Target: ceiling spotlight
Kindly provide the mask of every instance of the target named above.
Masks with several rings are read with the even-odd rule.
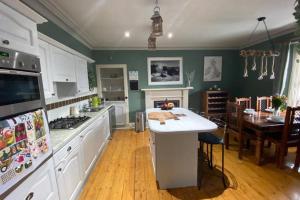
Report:
[[[173,36],[173,33],[168,33],[168,37],[170,40]]]
[[[125,37],[128,38],[130,37],[130,32],[128,31],[127,30],[124,34]]]

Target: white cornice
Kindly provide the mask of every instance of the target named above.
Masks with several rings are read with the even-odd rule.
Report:
[[[189,47],[158,47],[154,50],[150,50],[146,47],[120,47],[116,48],[106,47],[103,47],[99,48],[95,48],[92,50],[100,50],[98,51],[105,50],[112,50],[110,51],[117,50],[133,50],[131,51],[138,50],[143,50],[154,51],[165,50],[238,50],[241,48],[235,47],[226,48],[224,47]]]
[[[33,9],[37,12],[42,14],[45,17],[61,28],[68,33],[73,37],[90,49],[93,49],[92,43],[93,45],[94,43],[87,40],[86,37],[82,37],[80,33],[79,35],[69,24],[68,25],[65,21],[61,16],[57,16],[52,10],[45,5],[46,3],[48,6],[49,2],[50,1],[38,0],[33,0],[35,1],[29,0],[20,0],[24,3]],[[10,0],[6,0],[8,1]]]
[[[38,24],[41,24],[47,22],[47,19],[46,19],[30,8],[29,7],[18,0],[1,0],[1,2],[2,2],[8,6],[22,14],[33,21]]]
[[[38,38],[54,46],[64,50],[83,59],[85,60],[89,63],[93,63],[96,62],[92,59],[86,56],[71,48],[51,38],[41,33],[38,33]]]

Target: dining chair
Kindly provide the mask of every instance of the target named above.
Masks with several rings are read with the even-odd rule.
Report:
[[[249,143],[250,139],[256,139],[256,136],[254,132],[250,130],[246,129],[243,128],[243,112],[245,108],[244,106],[240,105],[235,102],[227,102],[226,107],[226,124],[227,126],[224,139],[225,147],[227,149],[229,149],[229,134],[233,134],[234,136],[238,138],[239,146],[238,158],[242,160],[242,156],[244,144],[244,139],[247,139],[247,144]]]
[[[236,102],[238,105],[242,105],[245,109],[251,109],[251,100],[252,102],[251,97],[246,98],[246,97],[237,98],[236,96]]]
[[[287,107],[283,131],[278,133],[271,133],[266,135],[266,139],[276,145],[276,151],[275,153],[277,166],[280,168],[284,168],[284,158],[289,147],[297,147],[296,157],[294,165],[294,169],[298,169],[299,168],[300,160],[300,107]]]
[[[264,96],[260,97],[257,97],[256,106],[256,111],[263,111],[268,108],[272,107],[272,96],[268,97],[270,96]]]
[[[218,136],[214,133],[206,132],[208,133],[199,133],[198,136],[198,140],[200,144],[200,149],[203,149],[203,143],[206,143],[207,148],[206,155],[208,161],[208,165],[210,169],[213,169],[213,145],[221,145],[222,147],[222,167],[221,165],[222,173],[222,178],[224,187],[226,188],[226,184],[224,172],[224,138],[226,130],[226,124],[223,120],[216,118],[209,118],[209,120],[217,124],[218,126],[218,128],[223,128],[223,135],[220,137]],[[210,147],[210,153],[209,150],[209,145]]]

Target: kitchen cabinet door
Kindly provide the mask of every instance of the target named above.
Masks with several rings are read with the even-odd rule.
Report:
[[[50,98],[54,96],[55,96],[54,91],[53,85],[53,81],[51,67],[50,48],[49,44],[41,40],[39,40],[39,54],[41,69],[43,85],[44,92],[45,98]]]
[[[59,190],[59,193],[60,199],[70,200],[74,200],[78,198],[77,197],[80,191],[83,181],[81,163],[81,158],[80,151],[79,147],[77,148],[72,150],[72,151],[68,157],[56,167],[56,172],[57,182]]]
[[[105,141],[109,139],[111,133],[110,132],[110,125],[109,118],[109,114],[110,113],[106,112],[104,118],[104,126],[103,124],[104,128],[104,139]]]
[[[89,87],[88,74],[87,65],[87,61],[78,57],[75,57],[76,63],[76,77],[77,89],[77,93],[82,94],[88,92],[89,92]]]
[[[53,162],[52,158],[46,162],[36,171],[31,175],[20,185],[8,195],[5,199],[6,200],[21,200],[25,199],[40,200],[57,200],[59,199],[56,180],[55,178],[55,174]]]
[[[75,62],[74,57],[73,55],[63,50],[58,48],[51,45],[51,62],[53,70],[53,81],[56,82],[76,82],[75,66]]]
[[[4,4],[0,2],[0,46],[31,54],[38,55],[38,44],[37,27],[35,23],[26,17],[17,12]]]
[[[115,104],[115,108],[116,124],[118,126],[122,126],[126,125],[126,105],[127,104],[119,102],[121,103],[115,103],[114,106]]]
[[[85,131],[81,134],[82,142],[81,140],[81,145],[83,156],[83,167],[84,177],[88,177],[87,176],[91,169],[93,165],[96,160],[97,154],[97,149],[96,142],[97,138],[96,135],[96,131],[89,127],[87,131]]]
[[[100,116],[95,122],[94,121],[95,125],[93,129],[94,132],[95,130],[96,139],[96,143],[97,155],[99,154],[102,149],[105,139],[105,135],[104,137],[105,132],[104,115]]]

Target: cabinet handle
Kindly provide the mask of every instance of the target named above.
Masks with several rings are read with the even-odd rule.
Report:
[[[72,147],[70,145],[67,150],[68,152],[71,151]]]
[[[9,40],[3,40],[2,43],[6,45],[9,45],[10,44]]]
[[[55,93],[50,94],[53,96],[55,96]]]
[[[33,198],[34,194],[33,192],[30,192],[25,199],[26,200],[31,200]]]
[[[62,168],[59,168],[58,171],[61,172],[62,170]]]

